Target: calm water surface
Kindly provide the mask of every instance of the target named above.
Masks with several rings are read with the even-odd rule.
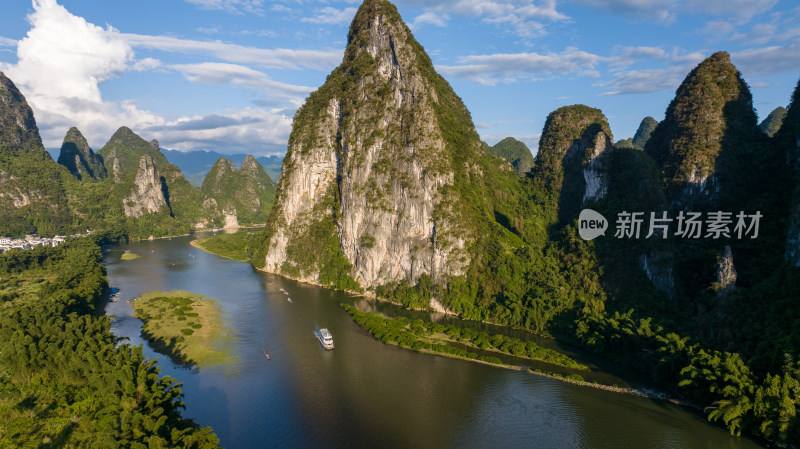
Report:
[[[211,425],[226,448],[336,448],[340,447],[411,448],[748,448],[760,447],[750,440],[733,437],[692,412],[668,403],[582,387],[519,372],[413,352],[382,344],[357,326],[338,304],[342,302],[373,308],[364,299],[299,283],[254,271],[249,264],[221,258],[190,247],[188,237],[115,246],[105,259],[111,285],[121,289],[121,301],[107,304],[106,313],[114,316],[111,331],[135,344],[144,343],[146,356],[157,357],[163,373],[183,381],[186,407],[184,415],[204,426]],[[175,365],[167,357],[154,352],[140,336],[141,322],[133,316],[129,300],[149,291],[179,289],[200,293],[219,300],[227,323],[239,338],[235,350],[240,362],[234,372],[216,368],[192,370]],[[319,327],[331,329],[337,349],[325,352],[313,333]],[[128,249],[143,257],[130,261],[120,261],[121,251]],[[293,303],[289,303],[279,288],[289,290]],[[262,349],[270,351],[271,360],[264,359]]]

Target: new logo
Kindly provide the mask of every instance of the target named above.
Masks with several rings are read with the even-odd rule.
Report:
[[[579,234],[582,239],[587,240],[592,240],[597,237],[605,234],[605,233],[608,228],[608,222],[603,215],[591,209],[583,209],[579,216]]]

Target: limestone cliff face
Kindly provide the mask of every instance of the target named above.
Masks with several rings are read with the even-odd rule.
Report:
[[[469,262],[468,247],[477,237],[466,225],[476,206],[464,204],[463,187],[480,183],[484,173],[478,154],[484,154],[466,108],[447,83],[433,69],[432,64],[390,3],[384,1],[368,0],[360,7],[351,27],[343,63],[328,78],[327,83],[309,97],[295,118],[276,200],[266,231],[263,269],[319,283],[321,275],[332,269],[326,260],[307,253],[314,250],[336,259],[341,254],[351,267],[342,271],[364,288],[400,281],[414,283],[424,274],[438,281],[463,274]]]
[[[717,296],[727,296],[728,293],[735,289],[737,276],[736,270],[734,266],[732,251],[730,246],[725,246],[723,253],[720,257],[717,264],[716,275]]]
[[[43,146],[32,110],[24,97],[11,80],[0,71],[0,236],[9,234],[17,236],[35,230],[45,235],[66,231],[72,221],[65,189],[63,176],[69,176],[63,168],[58,166]]]
[[[32,111],[25,98],[10,79],[0,72],[0,113],[0,151],[13,154],[22,151],[32,151],[45,152]]]
[[[101,157],[95,154],[89,146],[85,138],[77,128],[71,127],[67,133],[62,144],[58,159],[58,163],[67,167],[70,172],[79,179],[104,179],[106,176],[106,170]]]
[[[130,195],[123,200],[124,212],[127,217],[139,217],[145,214],[158,212],[168,207],[166,199],[164,195],[164,188],[162,179],[151,156],[147,155],[143,155],[140,160],[137,172],[135,177],[133,189]]]

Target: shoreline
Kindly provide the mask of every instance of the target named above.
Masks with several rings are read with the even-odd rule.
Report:
[[[412,351],[473,362],[495,367],[517,371],[565,382],[580,386],[639,397],[662,400],[673,404],[699,410],[698,406],[686,402],[661,392],[650,392],[646,390],[628,387],[622,387],[568,378],[539,371],[526,367],[515,365],[493,363],[475,359],[470,359],[452,354],[443,353],[423,349]],[[428,309],[406,307],[401,303],[378,296],[374,291],[362,291],[334,289],[309,279],[302,279],[262,269],[254,266],[257,271],[279,276],[286,279],[334,291],[340,291],[355,296],[386,303],[416,311],[440,313],[446,316],[458,317],[458,315],[448,309],[444,312]],[[506,326],[490,321],[464,320],[525,332],[529,334],[558,341],[554,336],[537,334],[526,329]],[[199,240],[193,240],[189,243],[194,247],[230,260],[237,260],[213,253],[201,247],[195,242]],[[400,347],[396,342],[384,343]],[[376,338],[370,334],[370,338]]]
[[[568,378],[537,371],[531,368],[514,365],[492,363],[475,359],[470,359],[451,354],[443,353],[427,350],[413,350],[409,348],[401,348],[417,352],[473,362],[495,367],[517,371],[548,378],[577,385],[621,394],[625,394],[644,398],[662,400],[677,405],[697,410],[703,410],[699,406],[686,402],[662,392],[651,392],[640,389],[628,387],[622,387]],[[351,290],[342,290],[332,289],[315,281],[295,278],[281,273],[277,273],[254,267],[258,271],[275,275],[294,281],[299,282],[334,291],[340,291],[348,294],[378,301],[417,311],[430,312],[438,312],[430,309],[408,308],[397,302],[377,296],[373,291],[360,292]],[[540,335],[526,329],[511,327],[488,321],[464,320],[501,327],[514,330],[522,331],[535,336],[559,341],[556,337],[549,335]],[[447,310],[451,313],[443,313],[444,315],[458,317],[454,312]],[[396,342],[383,343],[399,347]],[[372,339],[376,338],[367,332]]]

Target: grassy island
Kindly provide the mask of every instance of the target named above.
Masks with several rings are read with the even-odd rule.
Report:
[[[135,300],[135,316],[143,321],[142,333],[158,351],[166,354],[178,363],[203,367],[218,366],[232,367],[236,360],[231,354],[235,340],[230,329],[224,326],[221,311],[214,301],[199,294],[183,291],[171,291],[169,292],[151,292]]]
[[[241,230],[232,234],[220,234],[210,237],[191,241],[192,246],[222,257],[234,260],[246,262],[250,260],[250,253],[249,248],[253,233],[247,230]]]
[[[387,317],[379,314],[364,312],[345,304],[340,305],[353,317],[354,321],[384,343],[397,345],[421,352],[433,353],[449,357],[465,359],[508,367],[519,368],[502,361],[498,356],[512,356],[517,358],[543,362],[562,367],[582,371],[589,369],[567,356],[551,349],[543,348],[531,341],[526,342],[516,338],[469,329],[465,329],[454,325],[437,323],[400,317]],[[580,375],[574,374],[563,376],[548,372],[544,374],[578,380],[583,380]]]
[[[121,260],[125,261],[134,260],[140,258],[141,256],[137,254],[130,251],[124,251],[120,258]]]

